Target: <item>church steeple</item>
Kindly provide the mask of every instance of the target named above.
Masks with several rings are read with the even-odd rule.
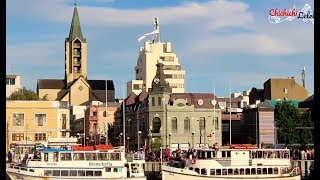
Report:
[[[69,40],[70,42],[74,40],[75,38],[79,38],[80,40],[84,42],[86,40],[83,37],[82,33],[81,28],[79,17],[77,9],[77,3],[75,2],[74,10],[71,24],[69,36]]]

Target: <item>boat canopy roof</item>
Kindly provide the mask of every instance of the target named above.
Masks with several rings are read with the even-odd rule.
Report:
[[[73,150],[62,149],[52,148],[45,148],[41,150],[41,151],[45,153],[54,152],[73,152]]]

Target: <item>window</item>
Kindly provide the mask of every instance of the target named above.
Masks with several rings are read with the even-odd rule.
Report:
[[[102,171],[94,171],[94,176],[102,176]]]
[[[161,106],[163,104],[161,103],[162,101],[161,97],[158,97],[158,106]]]
[[[90,170],[86,171],[86,176],[93,176],[93,171],[88,171]]]
[[[12,133],[12,141],[20,141],[24,140],[24,134],[22,133]]]
[[[152,106],[155,106],[155,99],[156,98],[152,97]]]
[[[141,89],[139,84],[134,84],[133,87],[134,90],[140,90]]]
[[[187,116],[184,120],[184,133],[189,133],[190,131],[190,120]]]
[[[12,118],[13,122],[13,126],[24,126],[24,113],[13,113],[13,120]]]
[[[204,117],[200,117],[199,126],[200,126],[200,130],[204,130],[205,128],[205,118]]]
[[[77,176],[77,170],[70,170],[70,176]]]
[[[44,176],[51,176],[52,174],[52,170],[44,170]]]
[[[6,85],[10,85],[10,79],[8,78],[6,78]]]
[[[177,118],[175,117],[173,117],[171,121],[171,128],[173,133],[177,133]]]
[[[210,175],[215,175],[215,169],[210,169]]]
[[[37,126],[44,126],[44,125],[46,122],[46,114],[42,113],[36,113],[35,116],[35,118]]]
[[[74,153],[73,156],[73,160],[75,161],[80,160],[84,160],[84,153]]]
[[[62,137],[66,137],[66,132],[62,132]]]
[[[218,130],[219,128],[219,122],[218,117],[216,117],[215,121],[214,125],[215,123],[215,129]]]
[[[288,89],[284,88],[283,91],[284,94],[287,94],[288,93]]]
[[[66,114],[62,114],[62,129],[66,129],[67,121],[67,115]]]
[[[60,155],[61,161],[71,161],[72,160],[71,157],[71,153],[61,153]]]
[[[98,156],[98,160],[109,160],[109,153],[99,153]]]
[[[114,168],[114,172],[118,172],[118,168]]]
[[[97,116],[97,112],[93,112],[93,116]]]
[[[46,139],[46,133],[36,133],[35,136],[35,141],[45,141]]]
[[[60,170],[53,170],[53,176],[60,176]]]
[[[68,170],[61,170],[61,176],[68,176],[69,174],[68,175]]]
[[[85,171],[83,170],[78,170],[78,176],[85,176]]]
[[[121,160],[121,158],[120,153],[110,153],[110,160],[114,160],[112,161],[117,160]]]
[[[97,160],[96,153],[85,153],[86,159],[87,160]]]
[[[105,172],[111,172],[111,168],[107,167],[105,168]]]
[[[153,133],[160,133],[161,124],[161,120],[157,117],[156,116],[153,120]]]
[[[103,113],[103,117],[107,117],[107,112],[105,110]]]

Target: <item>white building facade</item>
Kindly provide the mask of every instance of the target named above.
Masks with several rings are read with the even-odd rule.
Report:
[[[8,97],[14,92],[18,90],[22,87],[21,84],[21,79],[19,75],[6,75],[6,97]]]

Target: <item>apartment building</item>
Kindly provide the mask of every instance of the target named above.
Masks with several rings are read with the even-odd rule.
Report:
[[[35,143],[45,141],[49,138],[65,138],[70,136],[69,107],[68,102],[50,101],[13,101],[7,100],[6,105],[6,153],[11,145],[11,144],[18,143]]]

